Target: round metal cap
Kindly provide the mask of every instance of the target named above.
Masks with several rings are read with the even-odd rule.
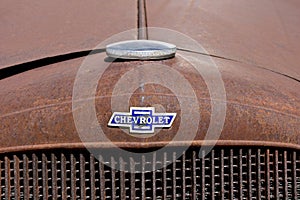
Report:
[[[125,59],[131,59],[148,60],[163,59],[167,58],[174,57],[176,52],[176,47],[175,45],[159,41],[149,40],[127,40],[129,41],[124,41],[111,44],[106,46],[106,53],[109,57]]]

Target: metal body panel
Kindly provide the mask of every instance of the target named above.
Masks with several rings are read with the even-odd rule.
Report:
[[[44,2],[33,2],[3,1],[0,10],[0,21],[1,31],[0,36],[1,40],[0,55],[0,69],[2,68],[43,58],[55,56],[72,52],[78,52],[92,49],[101,41],[114,34],[131,29],[136,27],[136,19],[137,11],[135,2],[127,0],[108,1],[104,0],[87,2],[77,1],[73,1],[72,3],[56,1]]]
[[[1,101],[1,148],[27,145],[80,143],[81,141],[75,128],[72,113],[72,93],[74,81],[78,67],[84,58],[80,58],[63,62],[28,71],[0,81]],[[235,62],[220,59],[216,61],[222,68],[222,74],[227,94],[227,110],[224,128],[221,135],[220,140],[225,141],[251,141],[264,143],[271,142],[287,143],[299,145],[300,107],[299,103],[300,95],[294,90],[298,83],[285,77],[261,69],[251,68]],[[195,140],[199,141],[203,140],[207,130],[211,115],[210,98],[205,83],[189,64],[184,62],[178,57],[169,60],[159,61],[137,61],[112,63],[98,83],[102,86],[97,90],[96,101],[96,108],[99,122],[102,128],[111,141],[116,142],[120,145],[130,146],[130,142],[134,144],[140,143],[144,145],[171,141],[178,129],[179,119],[174,120],[173,128],[164,130],[150,138],[139,138],[128,135],[118,128],[112,128],[107,126],[111,113],[111,98],[113,87],[122,75],[142,62],[155,62],[162,63],[180,71],[190,82],[194,89],[198,98],[200,109],[195,111],[202,113],[198,131]],[[149,85],[142,91],[137,90],[131,99],[130,106],[143,106],[159,103],[166,107],[171,107],[173,111],[180,113],[180,108],[174,94],[166,89],[156,85]],[[140,104],[141,95],[148,97],[144,105]],[[102,142],[96,137],[90,137],[89,142]],[[242,75],[238,69],[243,69]]]
[[[300,44],[299,40],[300,34],[299,22],[300,14],[300,2],[294,0],[282,1],[279,0],[273,1],[268,0],[264,1],[241,1],[235,2],[227,0],[221,2],[213,0],[197,1],[182,1],[178,0],[172,1],[165,1],[155,0],[147,3],[148,27],[163,27],[172,29],[186,34],[199,42],[209,53],[249,64],[255,67],[260,67],[281,73],[300,80],[300,69],[299,65],[300,59],[299,55],[300,49]],[[151,39],[151,33],[148,38]]]
[[[297,2],[277,2],[270,8],[270,1],[263,2],[264,7],[256,2],[240,2],[233,5],[228,2],[221,3],[192,1],[188,3],[181,1],[148,1],[147,6],[149,26],[162,26],[177,30],[194,38],[211,53],[220,57],[214,59],[218,66],[225,84],[227,109],[224,128],[219,141],[230,144],[240,140],[240,144],[251,143],[258,145],[280,143],[284,146],[291,145],[297,149],[300,142],[300,114],[299,67],[300,62],[298,57],[299,43],[296,39],[299,34],[299,26],[295,26],[297,22],[300,7]],[[14,3],[8,3],[8,10],[2,13],[2,27],[4,31],[0,37],[4,40],[1,49],[1,68],[45,57],[90,49],[110,35],[134,27],[137,22],[136,15],[136,4],[123,1],[115,2],[97,2],[98,7],[93,4],[75,3],[66,12],[62,12],[67,5],[54,9],[49,5],[20,5],[17,14],[7,11],[15,9]],[[0,80],[0,127],[1,133],[0,148],[5,149],[16,147],[20,149],[32,148],[32,145],[60,145],[77,144],[81,142],[75,127],[72,112],[72,92],[76,73],[84,58],[80,57],[59,62],[28,71]],[[179,126],[179,118],[175,120],[173,128],[164,130],[150,138],[139,138],[128,135],[119,129],[106,127],[111,113],[110,103],[113,87],[122,75],[141,63],[145,64],[150,61],[113,62],[100,80],[101,86],[97,89],[96,106],[99,122],[106,135],[120,146],[138,147],[166,143],[172,140]],[[202,113],[195,141],[201,143],[207,130],[211,115],[210,98],[205,82],[190,65],[179,57],[155,62],[166,65],[178,71],[190,82],[198,98],[200,109],[194,111]],[[180,113],[180,108],[175,96],[171,91],[156,85],[147,85],[144,91],[137,90],[131,100],[130,106],[144,106],[159,103],[171,109],[166,111]],[[35,17],[47,12],[44,24]],[[141,105],[139,100],[142,94],[149,99]],[[101,143],[98,138],[90,137],[88,141]],[[29,7],[38,9],[37,13],[31,13]],[[276,4],[284,4],[277,7],[280,14],[276,14]],[[174,14],[177,7],[180,11]],[[279,19],[286,19],[282,23]],[[148,37],[151,39],[151,31]]]

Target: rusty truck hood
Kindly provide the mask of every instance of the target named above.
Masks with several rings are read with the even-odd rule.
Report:
[[[241,1],[233,3],[229,1],[150,1],[146,2],[147,14],[147,25],[153,27],[164,27],[184,33],[202,44],[217,64],[225,86],[227,107],[225,123],[218,144],[290,145],[299,148],[300,140],[300,92],[299,88],[300,70],[300,59],[297,55],[300,50],[299,35],[300,3],[296,1]],[[102,41],[114,34],[138,27],[136,2],[120,0],[116,1],[75,2],[71,4],[63,4],[53,1],[45,3],[32,2],[18,3],[7,1],[1,9],[1,32],[2,44],[0,48],[0,72],[2,77],[0,87],[0,120],[1,140],[0,144],[1,148],[27,148],[33,145],[41,145],[41,147],[80,145],[81,141],[76,130],[72,113],[72,94],[74,81],[79,67],[90,50]],[[147,147],[170,141],[176,130],[163,130],[164,135],[158,135],[147,139],[131,137],[119,130],[107,127],[107,121],[111,113],[109,102],[111,95],[110,80],[114,84],[124,71],[132,69],[139,61],[114,63],[103,78],[104,88],[99,88],[97,110],[104,115],[99,116],[99,122],[112,141],[122,146]],[[204,84],[197,85],[199,80],[184,62],[182,72],[194,87],[201,106],[201,121],[194,142],[200,144],[208,127],[211,111],[207,101],[207,93],[202,92]],[[156,62],[176,67],[181,62],[180,58],[176,58]],[[153,89],[149,88],[145,95],[155,96]],[[164,101],[173,101],[173,95]],[[181,47],[188,51],[194,51],[186,47]],[[91,143],[97,138],[90,138]],[[192,52],[201,54],[204,52]]]

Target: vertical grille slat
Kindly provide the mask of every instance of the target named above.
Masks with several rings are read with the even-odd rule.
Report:
[[[156,172],[155,174],[156,166],[156,153],[153,153],[152,166],[152,180],[153,180],[152,182],[153,188],[156,188]],[[156,199],[156,189],[153,189],[152,192],[152,198],[155,199]]]
[[[0,161],[0,191],[1,193],[0,198],[2,199],[4,195],[5,191],[4,190],[5,185],[3,185],[3,184],[2,181],[3,183],[3,178],[5,179],[5,175],[4,178],[2,175],[3,168],[2,165],[3,161],[1,159]]]
[[[136,197],[135,182],[135,163],[133,158],[130,158],[130,173],[131,171],[130,181],[131,195],[131,199],[135,199]]]
[[[104,169],[103,158],[100,154],[98,159],[99,161],[99,173],[100,189],[100,194],[101,200],[104,200],[106,196],[105,187],[105,174]]]
[[[85,158],[83,154],[80,154],[80,194],[83,199],[87,198],[86,197],[86,193],[85,178]]]
[[[19,171],[20,173],[19,164],[19,158],[17,156],[13,156],[14,158],[14,199],[19,199],[20,197],[20,182]]]
[[[270,185],[270,172],[269,174],[270,170],[270,154],[269,149],[267,149],[266,154],[266,172],[265,170],[266,178],[266,193],[267,191],[266,198],[269,200],[270,200],[270,192],[271,194]]]
[[[142,159],[141,168],[142,166],[141,171],[141,199],[144,200],[146,199],[145,188],[145,167],[146,163],[145,156],[142,156]]]
[[[24,199],[29,199],[29,180],[28,173],[29,175],[28,168],[28,158],[26,154],[24,154],[22,155],[23,161],[23,178],[22,176],[23,180],[23,191]]]
[[[38,159],[35,153],[34,155],[33,153],[32,158],[32,166],[33,172],[32,176],[33,184],[33,197],[34,199],[38,199],[39,197],[38,181]]]
[[[258,149],[257,154],[257,199],[261,199],[261,154],[260,149]]]
[[[284,199],[286,199],[289,197],[285,194],[288,194],[288,180],[287,176],[288,178],[287,171],[287,153],[288,152],[284,151],[283,156],[283,163],[284,179],[284,194],[283,192],[284,196]]]
[[[280,198],[279,187],[280,182],[279,177],[279,161],[278,150],[276,150],[275,153],[275,198],[278,199]]]
[[[115,178],[116,172],[116,163],[114,157],[111,157],[111,175],[110,173],[111,177],[111,199],[115,200],[116,198],[116,176]]]
[[[4,158],[5,164],[5,199],[10,199],[11,195],[10,192],[11,194],[11,187],[10,182],[11,178],[10,169],[10,161],[8,157],[6,157]]]
[[[182,199],[186,199],[186,178],[185,174],[186,170],[185,162],[182,162],[182,180],[181,178],[182,182]],[[183,161],[187,160],[186,159],[186,156],[185,151],[182,156]]]
[[[252,167],[251,169],[252,163],[251,158],[252,152],[250,148],[248,151],[247,160],[248,158],[248,173],[247,171],[248,175],[248,199],[252,199],[252,191],[253,193],[252,186]]]
[[[72,154],[70,155],[71,173],[71,198],[72,200],[76,200],[76,195],[77,197],[76,192],[77,187],[76,184],[76,159],[74,155]]]
[[[162,176],[163,182],[163,199],[166,199],[167,197],[167,179],[166,168],[164,164],[164,168],[163,166],[162,171],[163,178]],[[166,165],[167,160],[167,156],[166,151],[163,155],[163,163],[165,163]]]
[[[124,158],[120,158],[119,160],[120,164],[120,186],[121,194],[120,192],[121,197],[126,197],[126,187],[125,172],[125,163],[123,159]]]
[[[150,156],[132,157],[128,158],[123,156],[101,154],[94,156],[85,150],[76,150],[72,151],[60,150],[49,152],[44,151],[36,152],[3,154],[0,158],[0,177],[1,199],[126,199],[300,199],[300,155],[297,150],[269,148],[247,147],[239,148],[235,147],[223,148],[215,148],[204,157],[206,151],[199,152],[199,148],[190,148],[181,155],[175,148],[164,152],[160,155],[154,153]]]
[[[192,184],[193,188],[192,187],[193,196],[192,194],[193,200],[195,200],[197,199],[197,181],[196,177],[197,179],[196,166],[196,151],[192,151],[192,180],[193,180]],[[173,159],[174,161],[174,158]]]
[[[221,199],[224,199],[225,197],[225,180],[224,176],[225,172],[224,165],[224,149],[221,149],[221,158],[220,156],[221,167],[220,172],[221,170]]]
[[[201,160],[201,177],[202,181],[201,183],[201,187],[202,193],[201,191],[202,196],[202,200],[205,200],[206,193],[205,190],[205,151],[202,151]]]
[[[296,163],[297,157],[296,152],[293,152],[292,159],[292,163],[293,163],[292,165],[293,169],[292,168],[293,177],[292,175],[293,179],[292,177],[293,183],[293,199],[297,199],[297,167]]]
[[[61,190],[61,198],[63,199],[67,199],[67,193],[66,176],[66,159],[65,154],[61,153],[60,166],[60,174]]]
[[[96,200],[96,193],[95,178],[96,171],[95,170],[95,159],[93,155],[91,153],[90,158],[90,163],[89,161],[90,167],[90,182],[89,180],[90,188],[91,192],[90,193],[91,197],[89,197],[93,200]]]
[[[172,175],[173,189],[173,193],[172,195],[173,199],[176,199],[176,188],[177,190],[176,185],[177,187],[176,180],[176,152],[173,152],[172,163],[173,161],[172,166],[172,171],[173,171]]]
[[[234,175],[233,172],[234,174],[233,167],[233,151],[234,150],[230,149],[230,167],[229,165],[230,169],[230,198],[233,199],[234,199],[234,192],[233,194],[234,188],[233,179]]]
[[[48,199],[48,187],[49,189],[48,182],[48,171],[47,162],[47,158],[45,154],[42,154],[42,174],[43,190],[43,197],[44,199]]]
[[[243,159],[242,161],[243,157],[243,153],[242,149],[239,149],[239,159],[238,157],[239,163],[239,170],[238,175],[239,173],[239,199],[243,199]]]
[[[214,197],[215,191],[215,172],[214,174],[215,170],[215,167],[214,160],[215,162],[214,158],[215,160],[214,155],[214,150],[212,150],[211,153],[211,199],[214,200],[215,198],[214,199],[215,195]]]
[[[58,198],[58,194],[57,183],[58,182],[57,175],[57,158],[55,154],[51,154],[51,160],[52,166],[51,164],[52,174],[52,195],[53,199],[57,199]]]

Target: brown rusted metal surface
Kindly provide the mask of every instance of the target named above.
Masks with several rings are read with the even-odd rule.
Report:
[[[77,143],[81,141],[75,128],[72,113],[72,93],[75,76],[83,58],[80,58],[47,66],[7,78],[0,81],[1,101],[1,148],[7,147],[44,144]],[[254,141],[271,142],[289,143],[299,145],[300,108],[299,101],[299,92],[295,90],[299,83],[282,76],[260,69],[248,67],[247,65],[220,59],[216,61],[221,68],[227,94],[227,110],[225,123],[220,140]],[[154,143],[159,142],[167,142],[171,140],[178,129],[180,118],[176,119],[172,128],[163,130],[158,134],[148,138],[139,138],[128,135],[118,128],[113,128],[106,126],[112,113],[110,104],[113,87],[121,76],[138,65],[139,61],[132,62],[121,62],[113,63],[105,72],[99,82],[99,86],[96,98],[96,107],[99,122],[105,133],[111,141],[118,142],[122,147],[122,142],[128,145],[132,142]],[[199,101],[200,109],[194,112],[201,112],[201,119],[199,123],[199,129],[195,140],[203,140],[207,130],[210,119],[210,98],[205,83],[189,64],[177,57],[169,60],[149,62],[150,63],[162,63],[175,69],[185,76],[194,88]],[[180,107],[173,93],[162,86],[154,85],[146,85],[143,92],[138,90],[132,95],[130,106],[145,106],[159,103],[168,108],[167,112],[180,112]],[[147,100],[141,104],[139,100],[141,95],[145,96]],[[102,142],[94,137],[90,137],[89,142]],[[190,134],[188,129],[185,134]]]
[[[179,0],[169,1],[154,0],[147,3],[148,23],[148,27],[163,27],[177,30],[190,36],[204,46],[209,53],[240,61],[255,66],[259,66],[285,74],[300,80],[300,70],[299,65],[300,59],[299,55],[300,49],[300,44],[299,40],[300,34],[299,22],[300,16],[300,2],[295,0],[282,1],[278,0],[273,1],[269,0],[262,2],[258,0],[250,1],[245,0],[234,2],[227,0],[221,2],[208,0],[184,1]],[[148,38],[151,39],[151,33]]]
[[[78,1],[68,2],[53,1],[47,2],[26,2],[10,1],[9,0],[1,2],[0,14],[0,21],[1,31],[0,36],[1,40],[0,55],[0,68],[18,64],[46,57],[92,49],[100,42],[113,34],[128,30],[136,27],[137,6],[135,1],[127,0],[105,1],[107,0],[95,0],[87,2]]]
[[[182,1],[154,2],[147,2],[149,26],[163,26],[178,30],[194,38],[212,53],[225,57],[236,59],[240,62],[219,58],[215,59],[223,78],[227,97],[227,110],[224,128],[220,137],[220,143],[236,145],[243,144],[270,145],[274,144],[299,148],[300,142],[300,99],[299,82],[277,73],[282,73],[295,78],[299,77],[299,59],[295,56],[299,47],[297,42],[292,42],[296,36],[282,33],[277,19],[272,19],[274,8],[268,12],[260,11],[253,17],[251,10],[259,7],[253,2],[237,3],[241,10],[228,6],[225,1],[223,10],[216,3],[202,2],[195,7],[196,0],[188,4]],[[0,80],[0,145],[2,152],[17,147],[24,150],[28,149],[52,147],[60,144],[64,147],[80,144],[81,141],[75,127],[72,112],[72,92],[76,73],[84,58],[75,58],[28,71]],[[136,4],[122,1],[116,6],[106,1],[98,7],[91,3],[86,7],[76,4],[63,16],[65,20],[58,21],[56,17],[47,17],[46,25],[33,20],[34,15],[28,14],[26,9],[22,9],[21,13],[13,18],[23,31],[23,39],[18,35],[17,28],[5,26],[5,19],[3,27],[7,35],[0,36],[7,42],[3,45],[6,49],[2,49],[1,67],[43,57],[94,47],[94,45],[112,34],[136,25]],[[148,61],[115,62],[107,69],[99,81],[96,97],[96,108],[100,125],[109,139],[122,147],[143,147],[151,145],[164,144],[172,140],[179,127],[180,117],[176,119],[171,129],[165,129],[149,138],[141,138],[130,136],[119,129],[106,126],[112,113],[110,104],[113,88],[122,75],[142,63],[164,64],[181,73],[190,83],[195,91],[201,109],[193,111],[202,114],[195,141],[199,146],[207,131],[211,114],[210,97],[205,82],[190,64],[178,57],[172,59],[152,62]],[[136,90],[131,99],[130,106],[145,106],[161,104],[170,112],[180,113],[180,106],[176,97],[171,91],[159,85],[149,84],[142,90]],[[297,8],[297,4],[287,12],[292,3],[288,2],[280,10],[290,23],[286,23],[286,30],[292,29],[293,21],[288,20]],[[48,9],[56,13],[50,6],[32,5],[31,7],[43,12]],[[73,19],[80,12],[79,8],[84,9],[75,24],[67,21]],[[88,135],[88,141],[101,143],[97,137]],[[230,18],[233,10],[243,15],[239,18]],[[175,21],[174,8],[182,7]],[[267,30],[268,26],[280,29],[278,33]],[[35,36],[30,31],[35,24],[38,31]],[[259,18],[270,20],[267,27]],[[141,95],[146,97],[144,103],[140,102]],[[292,33],[297,34],[298,29],[294,27]],[[33,24],[22,23],[30,19]],[[178,84],[179,90],[186,90]],[[22,13],[30,18],[22,18]],[[113,14],[114,8],[119,15]],[[187,142],[183,139],[175,142]],[[256,66],[261,64],[265,69]],[[72,24],[64,26],[60,23]],[[85,21],[93,20],[90,24]],[[127,12],[130,8],[134,12]],[[120,23],[121,18],[125,23]],[[26,8],[30,5],[22,5]],[[186,134],[190,134],[186,129]]]

